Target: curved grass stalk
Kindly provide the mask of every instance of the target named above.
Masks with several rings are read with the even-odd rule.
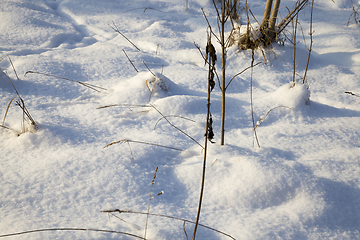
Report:
[[[116,212],[121,213],[137,214],[154,216],[172,219],[182,221],[188,223],[196,224],[195,223],[195,222],[185,219],[177,217],[160,214],[150,213],[136,211],[126,210],[116,209],[112,209],[110,210],[101,210],[101,212],[110,213]],[[224,232],[218,230],[214,228],[199,223],[198,225],[200,226],[216,232],[228,237],[234,240],[236,240],[234,237]]]
[[[108,90],[105,88],[94,85],[82,82],[79,81],[66,78],[57,76],[50,74],[44,73],[33,71],[27,71],[24,76],[25,76],[29,73],[33,73],[43,75],[52,77],[69,81],[78,83],[79,84],[91,89],[95,91],[100,92],[100,90]]]
[[[154,127],[154,131],[155,130],[158,123],[163,119],[165,119],[169,117],[175,117],[184,119],[189,121],[196,122],[193,120],[185,117],[174,115],[167,115],[169,116],[164,116],[159,119],[158,120],[155,125]]]
[[[261,122],[263,122],[267,117],[270,113],[272,111],[278,108],[287,108],[291,110],[291,108],[287,106],[278,106],[276,107],[275,107],[269,110],[264,116],[260,117],[259,121],[257,122],[254,128],[255,130],[259,125],[260,127]]]
[[[119,231],[107,230],[99,229],[81,228],[49,228],[47,229],[42,229],[32,230],[14,233],[8,234],[0,235],[0,238],[12,236],[15,236],[27,234],[39,232],[54,231],[92,231],[99,232],[112,233],[116,233],[125,235],[133,237],[139,239],[143,239],[145,240],[145,238],[129,233]]]

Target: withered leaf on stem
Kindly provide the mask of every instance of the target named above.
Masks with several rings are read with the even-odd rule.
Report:
[[[213,91],[214,87],[215,87],[214,74],[214,70],[212,69],[209,73],[209,78],[210,92]]]
[[[214,66],[217,59],[216,52],[215,48],[214,47],[210,41],[208,41],[208,43],[206,47],[206,60],[210,59],[209,60],[209,63],[213,66]]]
[[[212,143],[216,143],[212,141],[214,137],[214,134],[212,125],[213,123],[212,117],[211,114],[208,122],[207,134],[206,132],[208,140]]]

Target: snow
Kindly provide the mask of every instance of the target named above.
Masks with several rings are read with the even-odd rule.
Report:
[[[0,130],[0,236],[30,230],[58,228],[104,229],[144,236],[146,215],[114,212],[120,219],[100,211],[114,209],[147,212],[151,187],[152,193],[150,212],[195,221],[200,193],[207,100],[207,67],[194,43],[205,49],[207,25],[202,12],[203,7],[212,26],[216,29],[216,13],[210,0],[189,0],[188,14],[185,8],[186,1],[172,0],[97,1],[93,0],[6,0],[1,3],[0,90],[0,117],[5,120]],[[215,143],[208,145],[204,199],[199,223],[230,235],[236,239],[359,239],[360,223],[360,98],[343,92],[360,93],[360,60],[359,25],[346,26],[353,7],[348,1],[332,1],[319,0],[314,5],[314,43],[308,73],[308,84],[301,84],[307,61],[305,47],[300,36],[296,54],[298,62],[296,84],[293,84],[293,47],[287,40],[284,46],[275,44],[272,50],[265,53],[268,64],[264,64],[263,54],[256,50],[254,62],[263,62],[235,78],[227,91],[225,146],[220,146],[221,93],[217,85],[211,96],[211,111],[214,122]],[[69,231],[45,231],[7,237],[6,239],[135,239],[126,235],[102,232]],[[146,239],[186,239],[182,221],[149,215]],[[251,51],[238,51],[235,45],[228,50],[227,79],[251,65]],[[6,74],[10,77],[38,128],[25,124],[28,131],[22,133],[22,110],[13,102],[7,112],[8,103],[17,95]],[[199,226],[196,239],[232,239],[225,235]],[[263,16],[264,1],[252,1],[249,6],[259,20]],[[252,128],[250,89],[251,83],[256,131],[261,148],[257,147]],[[307,35],[310,9],[306,8],[299,19]],[[53,76],[82,82],[105,88],[94,91],[81,84]],[[115,25],[139,50],[113,30]],[[188,222],[184,226],[190,238],[194,225]],[[293,7],[294,1],[282,1],[282,6]],[[166,119],[186,133],[182,133],[168,123]],[[219,44],[214,42],[217,53],[221,52]],[[158,166],[156,178],[152,187],[154,172]],[[35,74],[27,71],[44,73],[50,75]],[[15,75],[10,58],[19,77]],[[217,69],[221,63],[219,53]],[[284,7],[280,14],[287,14]],[[310,39],[306,36],[307,47]]]

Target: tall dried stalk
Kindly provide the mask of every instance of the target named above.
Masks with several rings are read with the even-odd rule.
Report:
[[[195,240],[197,230],[199,223],[203,196],[205,184],[206,162],[207,158],[208,140],[212,140],[213,136],[212,127],[212,121],[210,113],[210,109],[211,101],[210,103],[211,92],[215,84],[213,80],[214,76],[213,70],[214,72],[213,66],[215,65],[214,58],[215,51],[211,42],[211,34],[208,38],[207,52],[209,55],[209,62],[208,67],[209,65],[208,76],[208,87],[207,104],[206,125],[205,138],[204,153],[203,164],[202,177],[200,193],[198,208],[197,214],[194,231],[193,233],[192,240]],[[213,49],[210,51],[208,50]]]
[[[227,38],[225,38],[225,25],[229,18],[231,19],[234,13],[233,13],[236,8],[236,3],[232,3],[228,0],[221,0],[221,14],[214,0],[213,0],[213,4],[215,9],[217,13],[217,20],[219,33],[219,37],[213,32],[210,24],[203,10],[203,14],[208,24],[210,31],[209,37],[214,36],[217,40],[221,47],[221,60],[222,58],[221,67],[221,82],[218,77],[219,86],[222,96],[221,122],[220,131],[220,145],[225,145],[225,126],[226,104],[226,91],[229,86],[231,82],[237,74],[230,80],[228,84],[226,84],[226,72],[227,50],[232,39],[233,30]],[[215,69],[215,64],[213,64],[213,75],[218,76]],[[212,62],[205,59],[206,64]],[[214,49],[215,60],[213,63],[216,61],[216,55]]]
[[[9,75],[5,72],[13,88],[17,95],[17,97],[15,97],[10,101],[6,110],[2,125],[0,125],[4,128],[9,129],[11,128],[6,127],[5,124],[5,120],[9,110],[11,103],[16,99],[15,104],[21,108],[22,112],[21,129],[21,133],[25,133],[26,132],[25,125],[25,121],[29,121],[29,125],[33,128],[31,129],[37,129],[37,125],[36,123],[30,114],[28,110],[25,105],[24,101],[17,90],[14,84]],[[10,56],[7,55],[0,60],[1,61],[6,57],[8,57],[9,61],[18,80],[20,80],[18,76],[15,68]]]
[[[152,193],[152,189],[155,182],[156,175],[158,170],[158,165],[155,170],[154,175],[152,181],[150,193],[148,207],[146,222],[144,237],[144,239],[146,239],[147,231],[148,221],[150,209],[151,201]]]
[[[297,42],[296,36],[297,38],[297,32],[298,18],[298,14],[295,21],[295,27],[293,23],[294,28],[293,33],[293,84],[295,85],[296,68],[296,47],[297,43],[296,40]]]
[[[225,24],[227,16],[226,17],[225,8],[225,0],[222,0],[222,5],[221,22],[220,20],[221,26],[220,31],[221,31],[220,35],[221,39],[222,60],[222,83],[221,87],[222,97],[222,101],[221,122],[221,133],[220,137],[221,137],[220,141],[220,145],[224,145],[225,143],[225,136],[224,138],[225,130],[225,112],[226,102],[225,104],[226,96],[225,98],[226,90],[226,62],[226,57],[225,34]]]
[[[255,123],[253,107],[253,90],[252,92],[253,84],[253,76],[254,58],[254,50],[252,50],[252,55],[251,68],[251,72],[250,89],[250,96],[251,114],[252,118],[253,128],[254,137],[256,141],[259,148],[260,148],[260,146],[256,130]],[[253,140],[253,144],[254,146],[254,142]]]
[[[308,53],[308,58],[304,75],[303,80],[303,84],[307,84],[307,74],[310,61],[311,51],[312,53],[313,36],[314,31],[313,30],[313,12],[314,0],[312,0],[311,7],[310,25],[310,33],[309,31],[310,39],[310,45]]]

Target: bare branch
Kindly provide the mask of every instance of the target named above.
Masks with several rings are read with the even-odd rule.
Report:
[[[203,149],[205,148],[201,145],[201,144],[188,134],[179,128],[177,127],[168,120],[155,106],[150,103],[150,104],[164,119],[173,127],[182,133],[196,143]]]
[[[124,49],[122,49],[125,55],[133,67],[136,71],[137,72],[139,72],[135,66],[126,53]]]
[[[175,117],[184,119],[189,121],[196,122],[193,120],[185,117],[174,115],[170,115],[162,117],[156,122],[156,123],[154,127],[154,131],[155,130],[158,123],[163,119],[170,117]]]
[[[263,62],[259,62],[257,63],[252,66],[250,66],[246,68],[239,73],[233,76],[234,77],[230,80],[225,89],[227,89],[232,81],[233,81],[233,79],[239,75],[240,75],[247,70],[256,66],[260,64],[261,63]]]
[[[120,31],[117,27],[113,21],[113,24],[114,26],[109,25],[114,31],[118,33],[123,37],[130,43],[140,52],[142,51],[131,41],[122,33]]]

